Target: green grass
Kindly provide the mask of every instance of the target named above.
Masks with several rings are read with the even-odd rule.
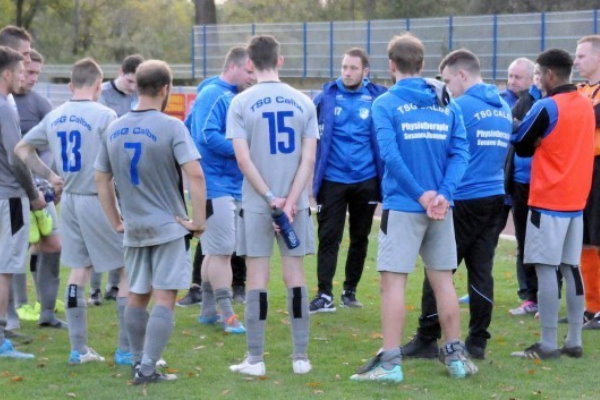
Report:
[[[358,310],[338,309],[337,313],[312,316],[309,353],[314,369],[309,375],[297,376],[291,372],[291,342],[278,256],[273,261],[266,343],[267,376],[263,379],[250,378],[228,372],[228,366],[241,360],[245,352],[245,336],[225,335],[217,328],[200,326],[196,321],[199,308],[176,308],[176,328],[164,356],[179,376],[179,381],[144,387],[128,385],[130,368],[113,366],[112,362],[71,367],[66,364],[69,348],[67,331],[41,330],[32,322],[23,322],[22,332],[35,337],[35,343],[19,347],[38,356],[35,361],[17,361],[0,359],[0,399],[107,399],[114,400],[143,398],[160,399],[398,399],[598,399],[596,360],[599,356],[597,332],[584,331],[585,356],[578,360],[563,358],[559,361],[538,362],[511,358],[510,353],[532,344],[538,337],[538,321],[530,317],[511,317],[507,310],[517,305],[514,265],[514,243],[503,241],[497,253],[495,266],[496,302],[487,359],[478,363],[481,373],[464,380],[451,380],[439,362],[408,360],[404,362],[405,383],[399,384],[354,383],[348,377],[381,346],[378,275],[375,268],[377,231],[375,223],[365,270],[358,294],[365,307]],[[116,341],[116,324],[114,302],[89,309],[89,344],[107,357],[114,352]],[[407,322],[404,341],[414,332],[419,312],[422,265],[409,278],[407,298]],[[305,262],[311,297],[316,286],[315,257],[308,257]],[[454,279],[460,296],[467,289],[463,265]],[[343,267],[339,269],[334,286],[337,302],[343,277]],[[468,321],[468,308],[461,306],[463,329]],[[565,333],[566,326],[560,326],[560,337]],[[346,236],[341,248],[346,249],[348,242]],[[346,254],[342,252],[339,264],[343,263]],[[238,306],[239,315],[243,314],[243,308]]]

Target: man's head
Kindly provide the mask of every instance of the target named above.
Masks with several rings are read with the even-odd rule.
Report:
[[[88,57],[77,61],[74,65],[71,72],[71,81],[69,85],[71,90],[74,91],[84,89],[92,89],[93,96],[93,100],[97,100],[100,94],[103,75],[103,73],[99,65],[93,59]]]
[[[369,60],[368,55],[362,48],[352,48],[346,51],[342,60],[341,73],[342,80],[345,87],[352,90],[359,88],[364,78],[368,76],[369,72]]]
[[[508,72],[507,89],[516,94],[528,89],[533,83],[534,63],[530,60],[526,58],[517,58],[509,65]]]
[[[600,35],[590,35],[582,38],[578,41],[575,54],[574,66],[580,76],[594,83],[600,80]]]
[[[557,87],[569,83],[573,64],[573,61],[569,53],[561,49],[550,49],[539,54],[536,61],[540,69],[540,82],[543,90],[548,93]]]
[[[280,44],[272,35],[258,35],[251,38],[247,47],[249,58],[257,71],[266,71],[279,69],[283,63],[283,57],[280,56]]]
[[[170,67],[166,62],[159,60],[149,60],[143,62],[138,68],[136,72],[136,80],[138,93],[140,97],[158,98],[162,98],[162,111],[166,108],[172,83],[172,73]]]
[[[24,68],[24,57],[18,52],[6,46],[0,46],[0,86],[3,94],[7,95],[11,93],[17,93],[22,84]]]
[[[35,50],[31,48],[31,61],[25,68],[24,80],[23,85],[20,90],[20,94],[25,94],[31,91],[37,82],[39,78],[44,60],[42,55]]]
[[[443,80],[454,97],[459,97],[468,89],[476,83],[481,82],[481,75],[480,62],[477,56],[469,50],[464,49],[461,49],[450,52],[441,62],[439,68]]]
[[[387,48],[388,54],[390,71],[394,76],[398,73],[410,76],[419,75],[424,65],[424,47],[422,42],[415,36],[409,33],[407,33],[402,35],[393,37],[389,43]]]
[[[246,49],[242,47],[233,47],[227,52],[225,59],[222,72],[222,78],[228,82],[239,87],[242,90],[252,85],[255,80],[254,70],[249,62],[248,53]]]
[[[0,46],[6,46],[18,52],[23,56],[25,65],[27,65],[31,60],[30,56],[32,39],[28,32],[24,29],[13,25],[9,25],[0,30]]]
[[[122,62],[116,82],[117,87],[122,91],[127,94],[131,94],[135,93],[136,89],[136,71],[138,67],[144,60],[142,56],[138,54],[134,54],[126,57]]]

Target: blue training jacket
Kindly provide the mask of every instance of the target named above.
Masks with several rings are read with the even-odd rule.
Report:
[[[320,138],[317,149],[316,160],[313,182],[313,195],[316,199],[326,173],[327,167],[331,160],[331,154],[334,137],[334,129],[336,121],[335,109],[336,109],[337,96],[341,96],[353,103],[353,107],[361,105],[357,103],[364,103],[364,108],[371,107],[372,101],[386,91],[385,87],[373,83],[365,79],[360,90],[356,92],[341,92],[337,81],[332,81],[325,84],[321,93],[315,97],[314,102],[317,108],[320,133]],[[371,148],[371,153],[362,153],[358,156],[362,158],[375,159],[376,174],[380,181],[384,172],[378,149],[375,130],[371,122],[369,129]],[[353,183],[364,180],[359,171],[353,171],[350,175],[348,180],[341,183]],[[353,134],[354,126],[348,126],[348,132]],[[361,159],[357,164],[365,164],[369,162]],[[348,119],[347,123],[354,124],[353,119]]]
[[[514,169],[513,178],[516,182],[524,184],[530,184],[531,167],[532,157],[524,157],[518,156],[515,152],[514,159]],[[532,85],[528,92],[534,102],[538,100],[542,97],[541,91],[534,85]]]
[[[206,178],[207,199],[230,195],[236,199],[241,199],[241,189],[243,177],[235,158],[232,142],[225,138],[227,112],[232,99],[237,92],[237,87],[217,78],[202,88],[197,97],[191,113],[191,126],[192,138],[202,156],[200,162]]]
[[[512,115],[511,110],[507,103],[502,99],[498,90],[495,86],[482,83],[471,86],[462,96],[457,98],[456,102],[462,110],[469,146],[470,160],[464,176],[454,195],[454,200],[466,200],[504,194],[504,167],[512,131]]]
[[[508,89],[506,89],[501,92],[500,91],[500,96],[507,102],[510,108],[514,106],[518,99],[518,94],[517,94],[512,91]]]
[[[425,191],[434,190],[441,194],[452,204],[453,195],[465,172],[469,159],[469,153],[462,113],[453,100],[446,106],[440,106],[434,88],[422,78],[415,77],[401,80],[375,101],[372,108],[373,121],[376,129],[380,153],[384,163],[384,173],[382,185],[383,199],[383,208],[398,211],[420,213],[425,212],[418,200]]]

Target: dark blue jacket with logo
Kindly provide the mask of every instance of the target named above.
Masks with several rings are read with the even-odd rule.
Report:
[[[313,182],[313,196],[316,198],[324,178],[332,143],[335,119],[336,96],[340,93],[337,81],[332,81],[325,84],[321,93],[315,97],[314,102],[317,109],[320,134],[320,140],[317,148],[316,161]],[[383,176],[383,165],[379,153],[379,149],[377,144],[376,133],[373,124],[371,123],[370,133],[371,145],[376,163],[377,175],[380,182]],[[363,82],[363,88],[374,99],[388,90],[384,87],[373,83],[365,78]]]

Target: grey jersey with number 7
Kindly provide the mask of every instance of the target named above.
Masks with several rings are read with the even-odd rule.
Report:
[[[65,181],[64,192],[82,195],[96,195],[97,191],[94,179],[94,163],[99,150],[103,134],[110,123],[116,119],[116,115],[114,111],[96,102],[88,100],[75,101],[71,100],[65,103],[47,114],[38,125],[32,128],[23,138],[25,142],[39,149],[48,146],[52,153],[56,167]]]
[[[182,189],[182,183],[180,165],[201,158],[185,125],[180,121],[156,110],[130,111],[107,128],[106,137],[95,164],[96,170],[113,174],[119,194],[119,200],[125,228],[124,246],[137,247],[152,246],[169,242],[187,235],[188,231],[176,221],[176,217],[183,217],[187,215]]]
[[[319,138],[315,106],[311,100],[304,94],[284,83],[278,82],[261,82],[233,98],[228,112],[226,134],[227,139],[243,138],[247,140],[252,161],[275,196],[287,197],[301,160],[302,138]],[[242,207],[247,210],[259,213],[270,213],[268,205],[245,178],[242,190]],[[305,209],[309,207],[308,194],[305,188],[298,200],[297,209]]]

